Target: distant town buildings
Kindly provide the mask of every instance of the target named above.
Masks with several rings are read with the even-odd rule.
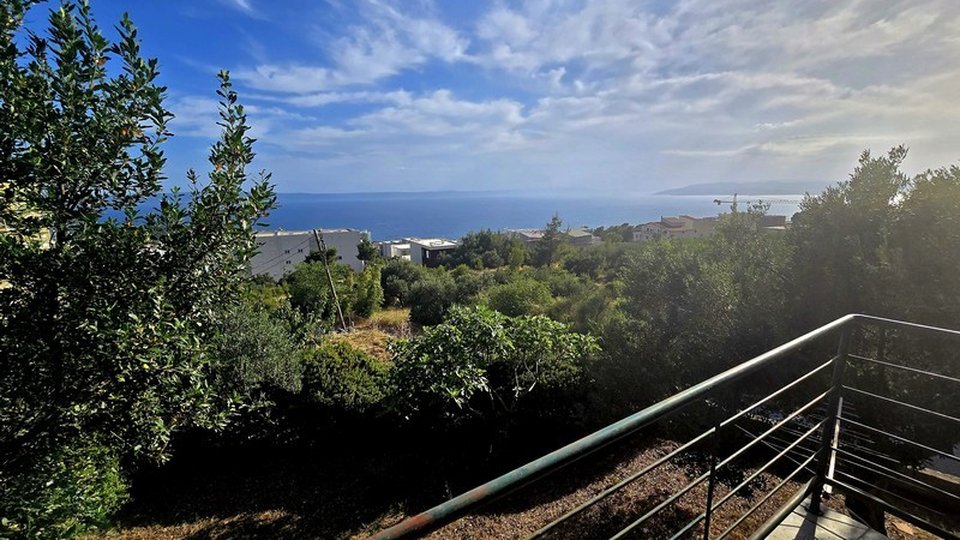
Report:
[[[279,279],[294,269],[297,264],[304,262],[310,254],[319,250],[313,231],[292,231],[278,230],[256,234],[260,252],[251,259],[251,273],[255,275],[265,274],[275,279]],[[719,216],[699,218],[687,215],[674,216],[662,216],[659,221],[644,223],[633,228],[632,241],[637,242],[674,238],[704,238],[713,234],[720,220]],[[427,267],[437,267],[442,261],[443,254],[454,249],[460,244],[456,241],[442,238],[405,238],[376,242],[381,256],[387,259],[399,258]],[[369,232],[345,228],[332,229],[319,229],[328,248],[335,248],[340,262],[348,265],[356,271],[361,271],[365,263],[358,258],[358,245],[364,237],[369,238]],[[562,236],[572,246],[589,246],[602,243],[602,239],[585,226],[566,230]],[[502,233],[520,240],[530,248],[543,238],[545,232],[540,229],[514,229]],[[763,230],[771,232],[782,231],[789,227],[785,216],[768,215],[762,217],[760,224]]]
[[[719,217],[712,217],[698,218],[687,215],[661,217],[661,221],[645,223],[637,226],[633,234],[633,241],[641,242],[665,238],[683,237],[688,238],[700,238],[712,235],[719,221]]]
[[[593,245],[602,243],[601,239],[592,233],[590,229],[586,227],[577,227],[569,230],[563,233],[565,240],[574,245]],[[528,247],[534,245],[544,237],[544,230],[540,229],[512,229],[504,233],[513,238],[520,239]]]
[[[277,230],[255,234],[258,245],[258,253],[250,260],[251,275],[268,275],[274,279],[278,279],[290,272],[300,263],[305,261],[308,255],[320,249],[313,231],[295,231]],[[350,266],[354,271],[361,271],[365,265],[358,257],[358,245],[364,237],[369,238],[369,232],[345,228],[319,230],[327,249],[335,249],[339,261]]]
[[[514,229],[506,231],[506,234],[511,237],[519,239],[527,246],[534,244],[542,238],[544,234],[544,231],[539,229]]]
[[[570,244],[578,246],[587,246],[602,243],[601,239],[593,234],[590,230],[585,227],[569,229],[565,234],[566,239]]]
[[[715,231],[721,217],[717,216],[698,218],[686,215],[678,216],[663,216],[660,221],[639,224],[633,232],[633,241],[640,242],[670,238],[702,238],[711,236]],[[788,226],[785,215],[764,215],[760,221],[760,227],[764,230],[769,232],[784,231]]]

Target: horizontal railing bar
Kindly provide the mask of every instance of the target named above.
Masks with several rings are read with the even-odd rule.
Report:
[[[686,525],[679,531],[669,538],[669,540],[676,540],[683,537],[688,531],[704,520],[706,516],[705,511],[691,521]]]
[[[785,456],[789,451],[793,449],[806,439],[818,429],[821,428],[826,419],[811,428],[802,436],[765,463],[719,500],[719,501],[707,510],[713,512],[735,495],[738,491],[751,482],[761,474],[768,468]]]
[[[926,488],[940,495],[960,501],[960,497],[954,494],[910,476],[903,473],[876,463],[867,459],[842,449],[838,449],[835,447],[830,447],[841,454],[855,459],[901,478],[907,481]],[[863,465],[848,461],[849,464],[857,465],[867,470],[872,470]]]
[[[716,464],[714,471],[718,470],[731,462],[756,444],[763,441],[767,436],[791,421],[804,412],[815,405],[832,392],[828,390],[819,395],[809,402],[786,417],[782,420],[723,460]],[[640,525],[664,507],[673,502],[688,491],[708,477],[710,473],[706,473],[687,486],[681,492],[668,499],[646,514],[642,516],[612,537],[611,540],[615,540],[621,537]]]
[[[838,480],[834,478],[827,478],[826,482],[845,491],[856,494],[869,499],[875,503],[884,507],[886,511],[936,535],[946,538],[957,538],[955,533],[948,531],[937,525],[923,518],[910,513],[891,504],[883,499],[854,486]]]
[[[843,418],[841,422],[853,424],[861,428],[867,429],[874,432],[914,446],[936,454],[945,458],[960,462],[960,457],[944,451],[885,431],[869,425],[855,421]]]
[[[960,424],[960,418],[954,417],[950,415],[908,403],[897,400],[860,389],[843,384],[842,388],[860,395],[862,395],[886,402],[894,404],[920,412],[922,412],[933,416]]]
[[[812,449],[806,448],[801,445],[791,451],[790,453],[799,455],[800,458],[805,458],[809,455],[808,452],[816,452],[816,449]],[[783,447],[782,445],[790,444],[780,439],[771,437],[771,440],[778,444],[770,443],[766,444],[774,451],[780,451]],[[793,458],[790,458],[795,464],[800,462]]]
[[[935,510],[897,493],[869,482],[864,479],[854,476],[854,475],[839,469],[834,472],[841,474],[846,477],[865,486],[864,489],[870,490],[871,489],[879,491],[895,497],[912,505],[935,514],[945,515],[942,512]]]
[[[708,429],[698,436],[647,466],[616,484],[605,490],[538,530],[527,538],[531,540],[542,536],[560,524],[575,516],[645,475],[705,438],[719,429],[732,424],[758,407],[779,396],[828,367],[836,358],[835,356],[794,381],[745,408],[736,414],[721,422],[718,426]]]
[[[621,538],[653,516],[660,512],[660,510],[673,503],[709,477],[709,473],[705,473],[685,486],[679,491],[650,510],[646,513],[610,538],[610,540],[617,540]]]
[[[807,450],[801,446],[790,451],[790,453],[797,454],[802,458],[806,458],[809,456],[801,450]],[[765,440],[763,444],[772,450],[779,452],[783,448]],[[752,437],[756,436],[752,432],[738,425],[737,428]],[[787,458],[797,466],[801,462],[787,454]],[[770,439],[781,443],[785,445],[789,443],[787,443],[775,437],[771,436]],[[818,450],[813,450],[814,455]],[[811,470],[810,472],[815,472]]]
[[[784,356],[850,323],[857,317],[853,314],[844,316],[749,360],[703,381],[621,420],[442,503],[373,535],[373,540],[384,540],[400,538],[430,529],[452,520],[478,505],[511,492],[553,471],[565,466],[638,431],[654,422],[707,396],[716,389],[755,372]]]
[[[769,492],[749,509],[720,535],[716,540],[722,540],[751,515],[771,498],[781,489],[802,471],[809,468],[810,464],[819,452],[810,455],[804,462],[798,464],[798,466],[795,470],[782,480]],[[804,492],[810,489],[813,480],[812,478],[800,492]]]
[[[827,390],[819,395],[797,410],[767,430],[716,465],[717,469],[727,464],[737,457],[745,452],[750,448],[762,441],[768,436],[790,422],[829,395],[831,391]]]
[[[858,443],[845,440],[842,437],[840,441],[842,447],[851,448],[876,458],[881,459],[898,465],[901,461],[888,455]],[[775,441],[781,444],[787,444],[790,442],[774,437],[770,437]],[[800,433],[785,429],[784,432],[798,436]],[[844,428],[843,433],[845,435],[855,431],[848,428]],[[814,438],[811,442],[819,444],[819,438]],[[800,447],[808,451],[811,449]]]
[[[691,440],[621,481],[607,489],[543,527],[527,538],[531,540],[540,537],[562,523],[594,505],[609,496],[680,454],[716,431],[716,427],[713,427]]]
[[[852,314],[853,320],[880,326],[897,327],[903,327],[911,329],[942,334],[956,337],[960,337],[960,331],[939,327],[886,318],[863,314]]]
[[[848,357],[863,361],[901,370],[915,373],[956,383],[960,383],[960,378],[956,378],[938,373],[884,361],[879,360],[860,355],[852,354],[848,354]]]

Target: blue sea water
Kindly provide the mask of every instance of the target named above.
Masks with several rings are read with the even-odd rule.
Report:
[[[268,229],[297,230],[315,228],[349,227],[367,230],[376,241],[415,236],[459,238],[468,232],[486,229],[499,230],[541,227],[557,213],[567,226],[606,226],[627,223],[634,224],[657,220],[662,216],[686,214],[698,217],[712,216],[729,210],[729,205],[716,205],[712,196],[627,195],[623,196],[593,195],[531,195],[503,192],[406,192],[402,193],[310,194],[283,193],[278,195],[278,206],[265,221]],[[769,213],[790,216],[797,211],[801,195],[775,195],[768,199],[788,199],[794,202],[773,204]]]

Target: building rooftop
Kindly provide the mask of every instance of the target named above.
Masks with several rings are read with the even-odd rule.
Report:
[[[451,240],[439,238],[409,238],[408,241],[412,244],[416,244],[427,247],[436,248],[451,248],[456,247],[458,243]]]
[[[308,234],[312,234],[314,230],[292,230],[277,229],[277,230],[255,232],[255,236],[292,236]],[[365,233],[368,231],[362,231],[358,229],[348,228],[321,228],[316,230],[322,234],[344,233],[351,232]]]
[[[506,231],[510,234],[523,237],[529,239],[539,239],[543,237],[545,231],[538,229],[514,229]]]
[[[586,229],[580,228],[582,229],[573,229],[569,230],[566,234],[571,237],[577,238],[584,237],[593,236],[592,232]]]

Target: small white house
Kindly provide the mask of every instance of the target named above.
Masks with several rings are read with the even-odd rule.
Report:
[[[435,267],[439,265],[441,255],[445,252],[453,250],[458,246],[457,242],[445,239],[434,238],[430,239],[410,238],[409,241],[410,250],[409,252],[411,261],[417,264],[428,267]]]
[[[265,274],[276,280],[290,272],[310,254],[320,249],[313,231],[294,231],[279,230],[256,233],[258,252],[250,261],[251,275]],[[338,227],[337,229],[318,229],[328,249],[335,248],[339,261],[350,266],[354,271],[361,271],[365,265],[358,257],[358,245],[364,237],[369,238],[369,232]]]
[[[406,240],[392,240],[379,242],[380,253],[382,257],[387,259],[396,258],[410,260],[410,243]]]

